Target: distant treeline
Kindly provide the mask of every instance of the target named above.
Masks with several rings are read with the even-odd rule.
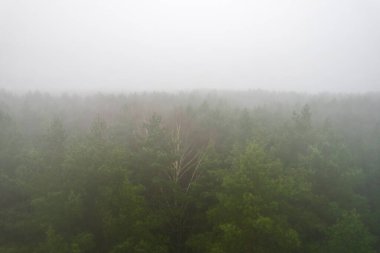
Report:
[[[323,94],[317,95],[258,91],[236,92],[219,91],[209,92],[156,93],[72,95],[68,94],[57,95],[35,92],[19,95],[0,90],[0,253],[287,253],[380,253],[380,194],[380,94]]]

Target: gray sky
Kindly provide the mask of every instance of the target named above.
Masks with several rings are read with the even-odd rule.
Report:
[[[214,88],[231,89],[257,89],[311,91],[380,91],[380,0],[176,0],[0,0],[0,88],[19,90],[47,89],[51,91],[72,90],[91,90],[116,91]]]

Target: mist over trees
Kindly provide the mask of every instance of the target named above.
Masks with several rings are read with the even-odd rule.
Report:
[[[342,253],[380,253],[380,149],[380,93],[314,95],[294,93],[257,91],[241,92],[204,92],[107,94],[79,95],[72,94],[52,95],[38,91],[19,95],[0,90],[0,253],[151,253],[275,253],[279,252]]]

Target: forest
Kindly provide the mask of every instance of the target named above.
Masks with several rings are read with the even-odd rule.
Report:
[[[238,91],[141,92],[135,93],[51,94],[37,91],[19,94],[0,89],[0,253],[288,253],[380,253],[380,93],[349,94],[274,92],[258,90]]]

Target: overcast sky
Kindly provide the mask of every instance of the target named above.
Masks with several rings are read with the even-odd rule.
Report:
[[[105,91],[211,89],[258,89],[309,91],[380,91],[380,0],[173,0],[0,0],[0,88],[19,90],[100,90]]]

